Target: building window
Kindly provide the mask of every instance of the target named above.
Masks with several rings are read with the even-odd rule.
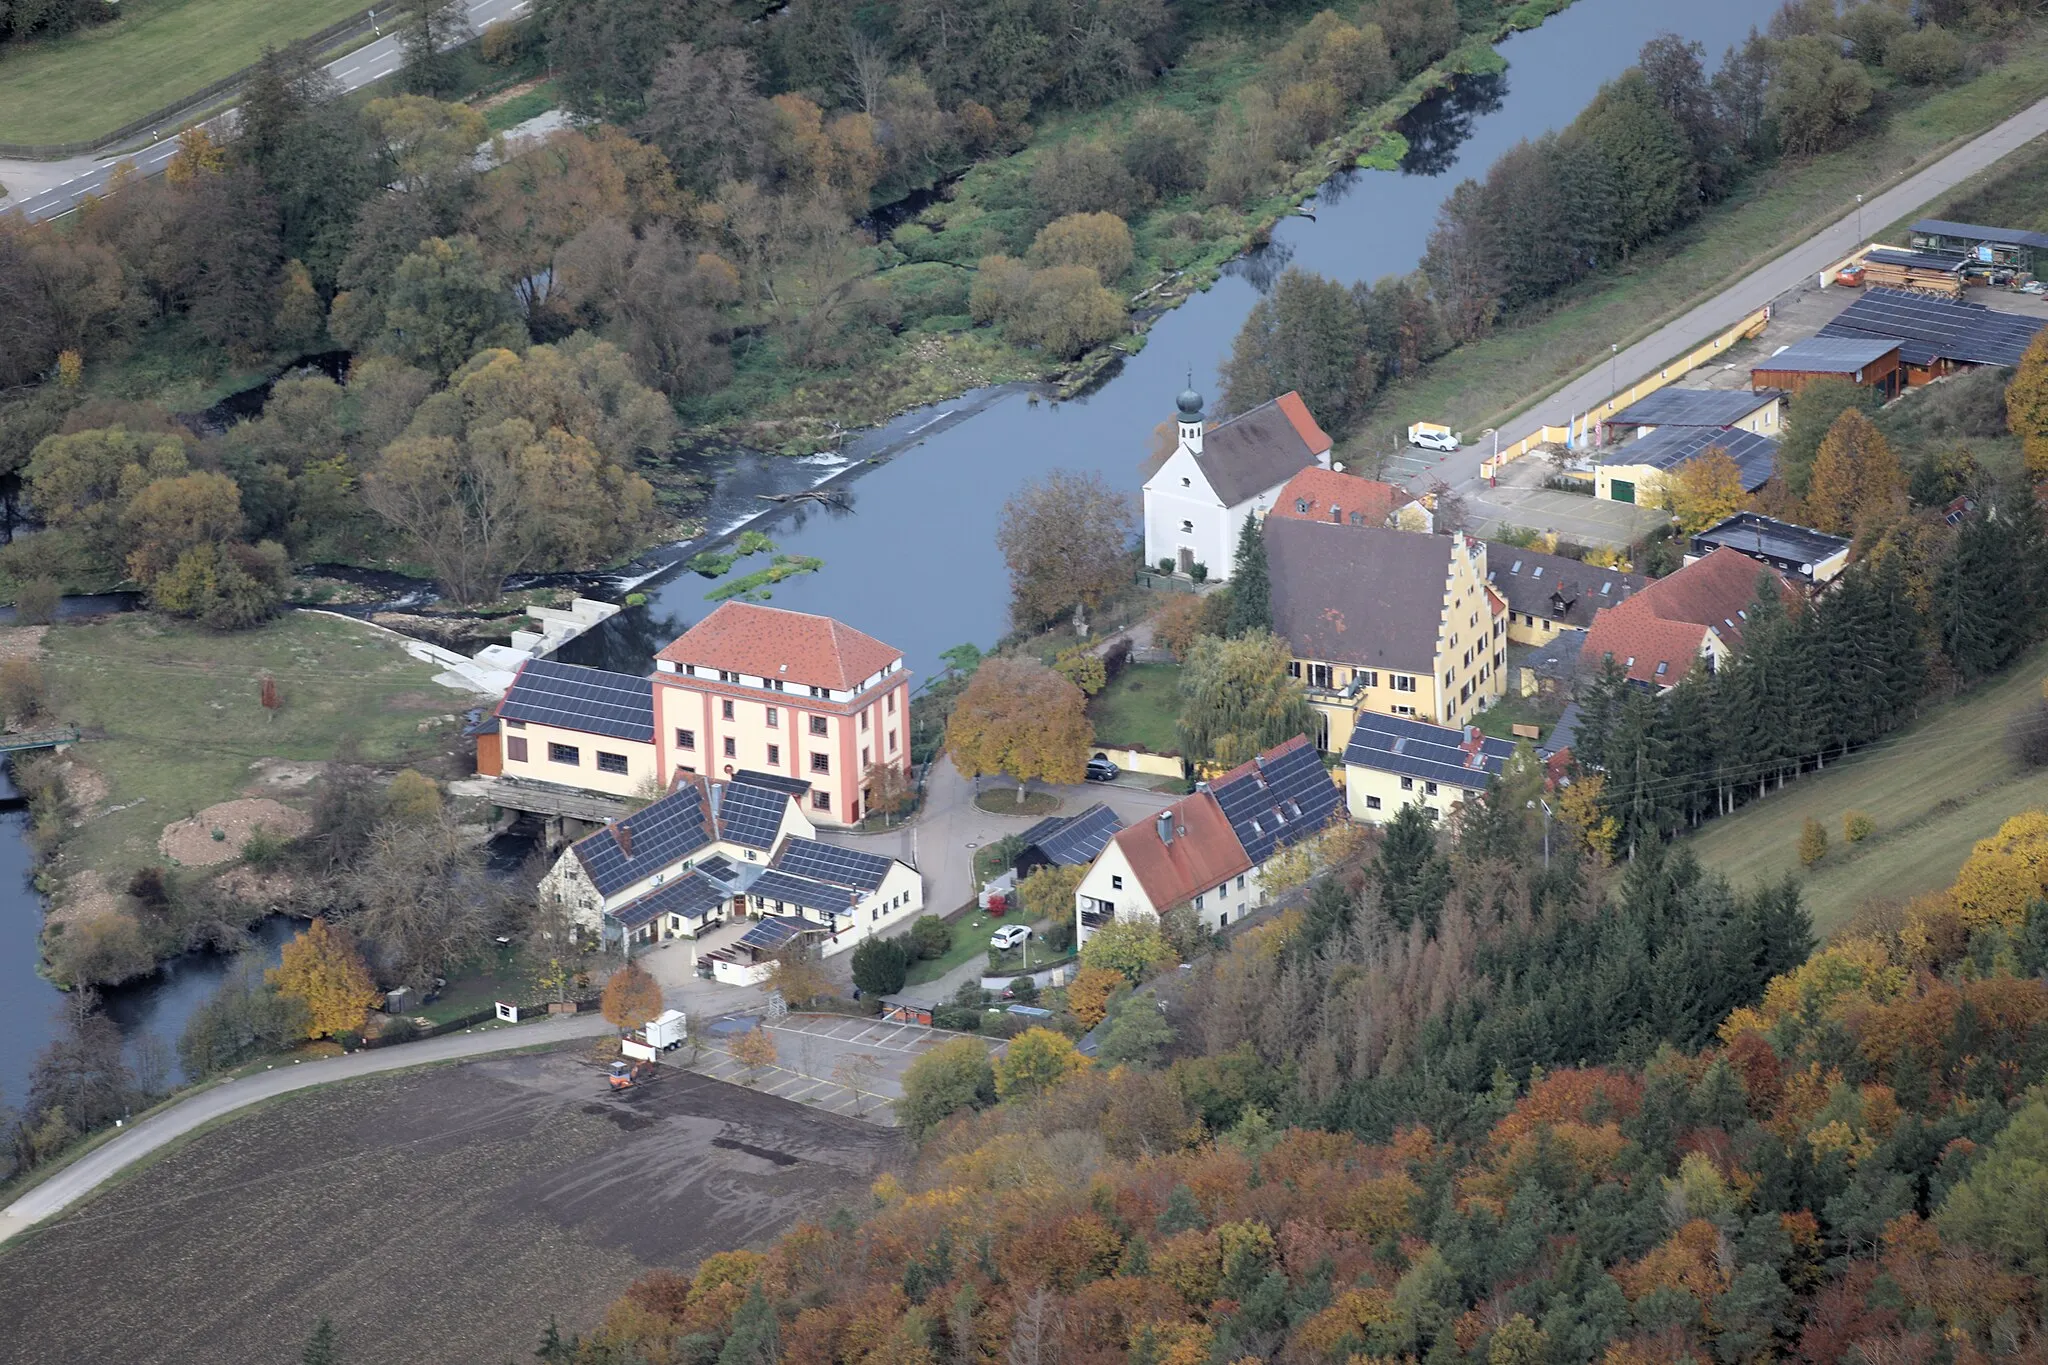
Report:
[[[737,758],[736,745],[736,738],[728,737],[723,740],[723,756],[730,758]]]
[[[1389,684],[1392,690],[1399,692],[1413,693],[1417,691],[1416,680],[1412,675],[1389,674]]]
[[[831,807],[830,793],[820,790],[811,792],[812,805],[814,809],[822,811],[829,811]]]
[[[1404,776],[1400,778],[1400,788],[1404,791],[1413,791],[1414,787],[1414,781],[1412,777]]]
[[[894,715],[896,708],[896,694],[892,691],[885,699],[885,710],[886,714]]]
[[[1380,686],[1377,670],[1354,670],[1353,677],[1354,682],[1363,687],[1374,688]]]
[[[502,723],[509,728],[524,729],[526,725],[526,721],[518,719],[505,718]]]
[[[1332,685],[1332,670],[1329,665],[1317,663],[1309,665],[1308,672],[1308,686],[1328,691]]]
[[[1112,889],[1123,889],[1123,880],[1121,876],[1116,874],[1112,874],[1111,879]]]
[[[812,698],[821,699],[828,697],[829,691],[827,688],[815,686],[808,687],[809,694]]]
[[[868,710],[864,709],[860,712],[859,719],[859,727],[862,732],[868,731],[870,727],[870,719]]]
[[[1197,894],[1194,899],[1194,906],[1198,911],[1203,909],[1205,897],[1201,894]]]
[[[1298,679],[1303,676],[1303,664],[1298,660],[1290,660],[1288,666],[1288,676]]]
[[[597,771],[619,775],[625,775],[628,771],[628,761],[625,755],[599,751],[596,756]]]
[[[675,732],[675,745],[680,750],[695,751],[695,734],[693,730],[678,728]]]
[[[770,767],[777,767],[780,763],[780,750],[779,745],[771,744],[767,746],[767,762]]]
[[[897,732],[893,729],[888,732],[887,739],[888,750],[892,755],[897,749],[898,745]]]
[[[551,742],[548,746],[548,755],[551,762],[580,767],[580,751],[578,747]]]
[[[813,752],[810,756],[810,769],[812,773],[830,775],[830,759],[828,754],[820,752]]]
[[[1245,875],[1241,873],[1237,875],[1236,884],[1238,890],[1243,890],[1245,887]]]
[[[766,724],[771,727],[779,726],[779,708],[773,706],[765,707],[766,715]]]
[[[1372,795],[1365,796],[1365,805],[1368,810],[1378,810],[1382,809],[1382,801],[1380,797]]]
[[[813,715],[809,719],[809,734],[816,736],[825,736],[828,732],[828,722],[826,717]]]
[[[1425,781],[1425,795],[1434,796],[1438,794],[1438,784],[1433,781]]]
[[[861,765],[864,771],[870,765],[871,761],[869,749],[864,746],[861,750]]]
[[[1310,504],[1307,499],[1299,498],[1296,501],[1297,514],[1307,514],[1310,510]]]
[[[735,719],[735,704],[731,699],[721,701],[721,714],[723,719],[730,721]]]
[[[528,740],[523,737],[507,737],[505,744],[506,757],[508,761],[524,763],[528,760]]]
[[[1392,713],[1396,715],[1412,717],[1416,714],[1415,709],[1410,706],[1397,705],[1392,708]]]
[[[1180,530],[1184,533],[1192,533],[1194,529],[1192,520],[1184,519],[1181,524]]]

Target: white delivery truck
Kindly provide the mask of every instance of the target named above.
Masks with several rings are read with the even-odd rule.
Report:
[[[644,1029],[625,1035],[621,1041],[621,1050],[626,1056],[645,1061],[655,1061],[659,1053],[673,1051],[685,1041],[687,1033],[685,1012],[669,1009],[648,1023]]]
[[[1453,432],[1445,425],[1426,422],[1419,422],[1410,425],[1407,432],[1409,443],[1413,446],[1443,452],[1455,452],[1461,444],[1461,435]]]

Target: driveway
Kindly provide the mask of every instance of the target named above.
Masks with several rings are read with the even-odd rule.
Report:
[[[1532,456],[1506,466],[1496,488],[1480,484],[1460,493],[1466,506],[1468,528],[1482,536],[1496,536],[1503,525],[1556,534],[1582,544],[1618,547],[1628,545],[1669,520],[1668,513],[1649,507],[1602,500],[1541,487],[1543,479],[1552,472],[1548,461]]]
[[[139,1122],[37,1185],[0,1212],[0,1242],[69,1206],[117,1174],[180,1137],[217,1118],[274,1097],[337,1081],[429,1064],[604,1035],[615,1031],[600,1015],[553,1017],[517,1025],[487,1025],[418,1042],[278,1067],[208,1087]]]
[[[992,1056],[1000,1054],[1006,1043],[912,1025],[833,1015],[791,1014],[772,1022],[759,1015],[740,1015],[712,1021],[705,1028],[706,1045],[690,1069],[735,1084],[749,1084],[767,1094],[892,1127],[897,1122],[891,1103],[903,1094],[902,1075],[919,1056],[956,1038],[969,1037],[988,1046]],[[731,1040],[759,1026],[776,1042],[777,1061],[753,1074],[729,1054]]]

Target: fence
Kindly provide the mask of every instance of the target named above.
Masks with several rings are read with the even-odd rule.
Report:
[[[1497,455],[1481,463],[1480,478],[1492,478],[1501,467],[1544,445],[1560,443],[1570,445],[1590,435],[1595,421],[1610,416],[1716,358],[1741,341],[1761,333],[1771,316],[1768,304],[1743,318],[1737,324],[1666,366],[1617,393],[1561,427],[1545,425],[1532,434],[1500,450]]]

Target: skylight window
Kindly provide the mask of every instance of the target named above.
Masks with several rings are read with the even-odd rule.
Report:
[[[1600,591],[1600,595],[1604,597],[1608,595],[1612,586],[1611,582],[1603,582]]]
[[[1663,676],[1668,673],[1668,663],[1664,661],[1660,661],[1657,665],[1655,671],[1656,675]]]
[[[1518,559],[1511,566],[1509,571],[1511,575],[1519,574],[1522,567],[1522,561]]]
[[[1538,565],[1532,571],[1532,578],[1541,578],[1543,574],[1543,566]]]

